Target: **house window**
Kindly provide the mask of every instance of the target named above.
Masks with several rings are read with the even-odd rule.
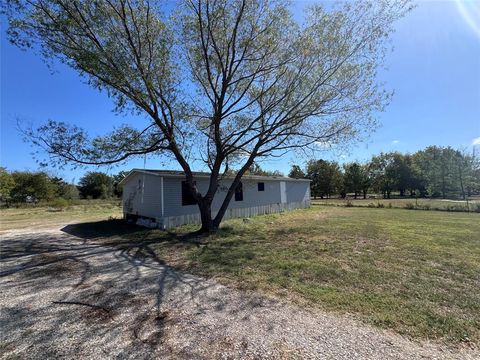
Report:
[[[189,186],[186,181],[182,181],[182,206],[193,205],[197,204],[197,203]]]
[[[243,201],[243,189],[242,182],[239,182],[235,191],[235,201]]]
[[[265,187],[263,182],[259,182],[258,184],[257,182],[258,191],[264,191]]]

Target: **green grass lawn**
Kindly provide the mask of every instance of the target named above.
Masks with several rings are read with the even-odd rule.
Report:
[[[449,342],[464,342],[480,343],[480,214],[388,209],[330,207],[316,206],[309,209],[254,218],[247,222],[232,220],[225,222],[219,234],[208,239],[208,243],[201,246],[175,239],[175,234],[159,231],[142,230],[123,236],[123,240],[141,239],[153,241],[150,246],[159,258],[175,266],[194,273],[217,278],[224,283],[286,297],[287,299],[337,312],[353,314],[365,321],[414,337],[443,339]],[[121,239],[107,236],[101,240],[121,245]],[[194,228],[184,227],[176,230],[177,235]]]

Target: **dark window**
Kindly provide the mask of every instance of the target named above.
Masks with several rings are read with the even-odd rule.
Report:
[[[182,181],[182,206],[190,205],[194,205],[198,203],[196,201],[194,198],[191,190],[189,186],[186,181]]]
[[[259,182],[257,185],[258,187],[258,191],[264,191],[264,189],[265,187],[263,182]]]
[[[243,189],[242,182],[240,182],[237,186],[236,190],[235,191],[235,201],[243,201]]]

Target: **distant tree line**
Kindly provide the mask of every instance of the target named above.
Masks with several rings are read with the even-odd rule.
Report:
[[[256,163],[254,163],[245,173],[245,175],[267,176],[284,176],[283,173],[277,170],[266,170],[262,169],[260,165]]]
[[[9,171],[5,168],[0,168],[0,200],[1,204],[50,202],[59,199],[68,201],[80,199],[108,199],[122,196],[122,190],[118,183],[126,176],[127,172],[122,171],[115,175],[111,176],[102,172],[87,172],[84,176],[80,178],[78,185],[72,184],[59,177],[50,175],[46,172],[42,171]]]
[[[313,197],[328,198],[335,196],[345,197],[350,193],[356,198],[361,197],[366,198],[369,193],[382,194],[384,198],[389,198],[394,194],[399,196],[443,198],[460,198],[465,199],[470,196],[480,194],[480,163],[477,157],[449,147],[430,146],[423,150],[410,154],[404,154],[397,152],[382,153],[373,157],[367,163],[352,162],[340,166],[336,161],[318,160],[309,160],[303,169],[298,165],[292,166],[289,176],[297,178],[304,177],[312,180],[311,191]]]
[[[356,198],[361,197],[365,198],[370,194],[381,194],[386,199],[394,195],[416,197],[449,198],[464,198],[480,194],[480,161],[476,156],[448,147],[431,146],[412,154],[404,154],[397,152],[382,153],[373,157],[367,163],[351,162],[341,166],[338,162],[319,159],[308,161],[303,168],[299,165],[293,165],[289,173],[290,177],[312,179],[311,192],[313,197],[328,198],[335,196],[345,197],[350,193]],[[78,185],[72,184],[59,177],[50,175],[46,172],[12,171],[0,167],[0,204],[49,202],[58,199],[70,200],[83,199],[106,199],[122,197],[122,190],[119,184],[128,172],[122,171],[112,176],[102,172],[88,172],[79,180]],[[246,173],[251,175],[282,176],[281,172],[264,170],[255,162]]]

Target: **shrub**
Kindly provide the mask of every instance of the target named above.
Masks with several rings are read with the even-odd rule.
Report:
[[[374,208],[377,206],[373,203],[369,203],[367,206],[370,208]]]
[[[409,210],[415,209],[415,205],[414,204],[409,202],[410,203],[406,203],[405,206],[406,209],[411,209]]]
[[[377,208],[384,208],[385,207],[383,203],[378,202],[377,204]]]
[[[431,208],[430,204],[426,204],[422,206],[423,210],[430,210]]]
[[[390,201],[388,204],[388,208],[392,209],[390,208],[392,208],[392,204]]]
[[[473,211],[479,213],[480,213],[480,203],[475,203],[473,207]]]
[[[52,203],[52,205],[53,207],[62,209],[68,206],[69,204],[69,203],[66,199],[59,197],[60,198],[56,198]]]
[[[354,206],[351,200],[347,200],[345,204],[345,207],[352,207]]]
[[[469,211],[467,210],[469,209],[462,205],[448,205],[446,208],[447,211],[456,212],[460,212]]]

